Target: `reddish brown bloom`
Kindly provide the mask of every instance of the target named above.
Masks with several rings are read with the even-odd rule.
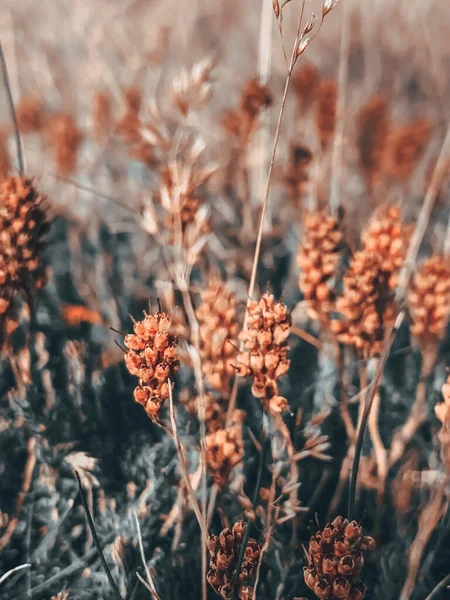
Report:
[[[134,322],[134,334],[126,335],[124,342],[129,350],[125,355],[125,361],[128,371],[139,378],[139,383],[134,392],[134,399],[144,407],[149,417],[155,421],[159,421],[159,413],[164,403],[169,396],[169,384],[168,379],[173,376],[179,367],[176,350],[177,346],[177,339],[169,333],[172,319],[165,313],[159,312],[154,315],[145,314],[145,318],[141,321]]]
[[[380,177],[384,164],[384,160],[387,144],[389,129],[389,114],[388,105],[386,99],[378,95],[374,95],[362,108],[358,117],[358,137],[357,142],[359,153],[361,167],[370,189]]]
[[[210,563],[210,568],[207,574],[207,580],[216,592],[224,599],[231,599],[234,591],[233,583],[240,550],[246,526],[242,521],[237,521],[232,528],[226,528],[218,536],[210,535],[208,545],[211,554]],[[261,544],[257,543],[255,539],[249,537],[239,575],[238,594],[240,600],[246,600],[251,597],[252,589],[249,584],[255,573],[261,550]]]
[[[78,157],[78,150],[83,138],[82,134],[78,128],[72,115],[68,114],[58,114],[49,118],[47,122],[50,141],[55,157],[56,167],[59,173],[63,175],[68,175],[76,170]]]
[[[317,93],[316,116],[316,127],[322,148],[325,149],[329,144],[334,135],[336,124],[336,109],[338,93],[337,83],[333,80],[324,80],[319,83]]]
[[[278,394],[278,380],[288,372],[290,362],[287,357],[288,347],[287,340],[290,330],[290,318],[286,305],[282,302],[275,302],[274,297],[266,292],[259,302],[251,301],[248,307],[248,328],[239,335],[245,346],[245,351],[240,353],[237,359],[238,371],[241,376],[253,376],[252,392],[255,397],[260,398],[266,410],[273,413],[279,413],[287,407],[287,400]]]
[[[31,179],[11,176],[4,180],[0,185],[0,317],[6,313],[11,299],[18,290],[29,294],[36,287],[41,287],[45,282],[45,271],[40,258],[41,251],[43,247],[43,236],[50,228],[42,205],[43,197],[38,194]]]
[[[354,600],[365,598],[365,589],[363,585],[355,582],[359,575],[364,564],[363,553],[375,547],[375,541],[370,537],[364,535],[361,526],[354,521],[349,523],[348,520],[339,516],[332,522],[327,524],[324,529],[311,537],[309,548],[309,561],[308,566],[304,568],[304,577],[306,585],[314,592],[317,598],[333,600],[339,599]]]

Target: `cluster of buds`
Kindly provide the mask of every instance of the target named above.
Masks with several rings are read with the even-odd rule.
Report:
[[[68,114],[59,114],[51,117],[47,121],[50,144],[53,150],[55,157],[56,167],[59,174],[66,175],[73,173],[76,169],[77,165],[79,147],[82,141],[83,136],[76,124],[72,115]]]
[[[349,267],[343,279],[344,288],[342,296],[337,299],[336,306],[337,310],[341,315],[341,319],[331,321],[331,329],[343,344],[351,345],[366,356],[375,356],[380,354],[383,346],[384,335],[386,326],[394,319],[394,311],[390,294],[386,295],[388,288],[387,282],[379,267],[379,263],[376,257],[365,251],[359,251],[353,256]]]
[[[234,581],[238,559],[245,531],[247,525],[240,519],[230,528],[225,528],[218,536],[210,535],[208,542],[208,547],[211,554],[210,563],[210,568],[207,574],[207,580],[216,592],[224,599],[232,599],[234,591]],[[261,544],[252,538],[248,538],[238,580],[238,600],[250,600],[253,595],[253,590],[250,584],[256,570],[261,551]]]
[[[213,430],[209,427],[210,433],[206,437],[205,441],[207,465],[214,483],[222,489],[226,484],[233,468],[241,462],[244,453],[243,449],[242,426],[242,413],[239,411],[235,411],[231,424],[227,427],[215,429],[213,420]],[[209,426],[210,421],[207,421]]]
[[[171,318],[165,313],[159,312],[154,315],[145,314],[144,320],[134,322],[134,334],[125,335],[124,342],[129,351],[125,354],[125,361],[128,371],[139,378],[139,383],[134,392],[134,399],[144,407],[149,417],[155,422],[159,422],[161,408],[169,396],[169,378],[173,377],[179,367],[179,362],[177,358],[177,339],[169,333],[171,325]]]
[[[34,288],[42,286],[45,282],[45,271],[40,258],[40,254],[43,247],[43,235],[48,231],[49,225],[42,205],[43,197],[39,195],[33,184],[32,180],[21,177],[11,176],[0,182],[0,319],[7,312],[11,299],[16,292],[20,291],[30,294]]]
[[[286,186],[289,198],[297,208],[300,204],[300,202],[309,191],[310,183],[309,168],[314,157],[308,147],[300,145],[296,145],[291,148],[289,163],[284,174],[284,182]]]
[[[381,176],[384,165],[384,160],[389,130],[389,112],[387,100],[381,96],[377,95],[369,99],[360,111],[358,119],[358,136],[357,143],[361,168],[367,182],[369,188],[371,189]]]
[[[234,364],[236,359],[236,342],[238,335],[237,307],[238,301],[235,294],[222,282],[214,279],[201,294],[201,303],[197,310],[196,315],[200,325],[200,336],[202,364],[202,368],[207,381],[211,387],[220,392],[225,396],[229,394],[231,382],[235,372]]]
[[[435,407],[435,413],[442,425],[438,435],[439,441],[441,445],[443,461],[448,473],[450,474],[450,375],[442,388],[442,391],[444,402],[438,403]]]
[[[318,68],[311,63],[306,63],[303,67],[296,72],[293,78],[292,84],[297,103],[299,115],[305,112],[303,111],[310,106],[315,99],[320,81],[320,74]]]
[[[444,336],[447,324],[450,317],[450,259],[443,256],[434,256],[425,261],[413,278],[408,295],[409,310],[412,322],[411,333],[419,340],[421,347],[435,346]]]
[[[111,99],[109,93],[105,91],[100,91],[95,94],[93,100],[92,115],[94,138],[101,147],[108,141],[111,131],[112,116],[111,113]]]
[[[239,337],[244,343],[245,351],[240,353],[237,358],[238,372],[241,376],[253,376],[252,392],[255,397],[260,398],[266,410],[273,414],[277,414],[287,408],[287,400],[278,394],[278,379],[288,372],[290,362],[287,357],[288,349],[287,339],[290,332],[290,317],[286,305],[282,302],[275,302],[273,295],[265,293],[259,302],[251,301],[248,306],[248,316],[247,329],[241,333]]]
[[[373,538],[363,535],[362,527],[354,521],[350,522],[339,515],[322,530],[311,537],[309,545],[309,559],[308,566],[304,568],[304,578],[307,585],[315,594],[317,598],[322,599],[362,600],[365,596],[365,588],[363,584],[356,582],[364,563],[363,552],[374,549],[375,545]]]
[[[39,132],[43,128],[45,121],[44,106],[41,98],[37,96],[26,96],[21,100],[16,109],[16,116],[19,129],[23,134]]]
[[[317,91],[316,116],[315,124],[322,149],[326,149],[334,135],[336,125],[338,89],[336,82],[333,80],[324,80],[319,83]]]
[[[379,263],[380,269],[386,277],[388,281],[389,288],[393,290],[397,285],[397,277],[405,257],[409,240],[409,228],[404,225],[402,221],[400,208],[393,206],[386,206],[377,211],[364,230],[362,234],[362,240],[363,250],[375,256]]]
[[[407,247],[408,233],[400,218],[400,211],[394,207],[387,207],[378,212],[370,222],[362,235],[363,249],[354,254],[343,280],[344,285],[343,294],[336,302],[336,308],[343,318],[332,322],[332,330],[342,343],[352,345],[366,356],[375,356],[381,352],[385,333],[388,326],[392,324],[395,318],[394,293],[397,283],[398,275],[404,259]]]
[[[330,314],[334,309],[336,295],[333,286],[333,280],[340,261],[340,252],[342,244],[342,232],[339,227],[338,221],[324,212],[318,211],[307,215],[305,221],[305,230],[297,261],[301,271],[299,282],[300,289],[308,303],[308,307],[315,318],[327,325]]]
[[[387,174],[399,180],[405,180],[409,178],[413,172],[430,139],[431,127],[427,120],[420,118],[412,123],[393,131],[389,136],[387,143],[387,152],[386,152],[384,169]]]
[[[226,112],[222,120],[222,124],[225,130],[239,141],[241,147],[246,147],[257,123],[259,115],[263,109],[270,107],[272,104],[272,96],[267,86],[260,84],[257,79],[251,79],[245,86],[241,94],[239,106],[238,110],[231,110]]]

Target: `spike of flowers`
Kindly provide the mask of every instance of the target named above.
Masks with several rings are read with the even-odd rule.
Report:
[[[342,232],[339,228],[339,223],[334,218],[323,212],[319,211],[307,215],[305,221],[305,229],[297,261],[301,271],[299,286],[313,316],[321,321],[324,325],[328,325],[330,313],[334,310],[336,294],[333,288],[333,280],[340,261],[340,251],[342,244]]]
[[[425,261],[413,278],[408,296],[409,311],[412,321],[411,332],[419,341],[422,348],[436,346],[445,334],[446,327],[450,317],[450,259],[443,256],[434,256]]]
[[[214,430],[207,435],[205,440],[206,454],[206,461],[213,480],[222,489],[226,484],[233,468],[235,466],[241,462],[243,455],[242,422],[242,416],[240,412],[236,410],[231,423],[228,427]]]
[[[169,395],[169,384],[168,379],[173,377],[179,367],[179,362],[177,356],[177,339],[169,333],[171,325],[171,318],[165,313],[159,312],[153,315],[146,314],[143,320],[134,323],[134,334],[125,335],[124,342],[129,351],[125,354],[125,361],[128,371],[139,378],[139,385],[134,389],[134,400],[142,405],[151,419],[158,423],[160,419],[160,412]]]
[[[373,187],[380,177],[382,172],[384,158],[387,147],[387,141],[389,130],[389,115],[388,104],[385,98],[376,94],[364,105],[360,111],[358,118],[358,137],[357,142],[361,167],[369,188]]]
[[[239,554],[247,525],[240,519],[230,528],[226,528],[218,535],[209,535],[208,546],[210,553],[210,568],[207,574],[208,582],[218,595],[227,600],[233,598],[234,588],[233,581],[234,581]],[[250,585],[255,573],[261,550],[261,545],[253,538],[249,538],[246,547],[239,575],[238,590],[238,599],[243,600],[248,600],[252,597],[253,591]]]
[[[365,596],[365,586],[357,581],[364,563],[363,554],[367,551],[375,549],[375,543],[373,538],[364,535],[362,527],[354,521],[350,522],[339,515],[322,530],[311,537],[309,545],[309,557],[308,566],[304,567],[304,578],[307,585],[315,594],[317,598],[322,599],[362,600]]]
[[[336,307],[343,318],[332,322],[332,329],[342,343],[352,345],[366,356],[374,356],[381,352],[386,329],[395,320],[394,293],[398,276],[406,252],[409,233],[408,228],[402,224],[399,208],[394,207],[385,207],[376,213],[362,234],[363,249],[352,256],[349,267],[343,279],[344,287],[342,296],[337,300]]]
[[[235,372],[234,366],[237,354],[236,345],[238,334],[237,308],[238,302],[235,294],[221,281],[213,280],[201,294],[201,303],[196,312],[200,327],[202,368],[209,384],[225,397],[229,396],[231,383]]]
[[[11,176],[0,182],[0,319],[5,315],[10,305],[10,301],[16,292],[23,292],[29,295],[36,288],[42,287],[45,282],[45,272],[40,256],[44,245],[43,237],[49,228],[49,223],[42,205],[44,199],[37,191],[31,179]]]
[[[248,304],[248,328],[239,335],[240,339],[244,342],[245,350],[237,356],[238,371],[241,376],[253,376],[252,392],[255,397],[260,398],[265,409],[274,415],[287,408],[287,400],[278,394],[278,381],[289,369],[290,361],[287,357],[288,349],[287,339],[290,331],[290,318],[286,305],[282,302],[275,302],[273,295],[265,293],[259,302],[253,301]]]
[[[336,125],[336,117],[338,90],[337,83],[333,80],[322,80],[319,85],[317,91],[316,118],[316,127],[320,142],[323,149],[327,148],[334,134]]]
[[[431,129],[429,122],[425,119],[421,118],[392,132],[388,138],[384,169],[390,176],[400,180],[406,180],[411,176],[430,139]]]
[[[76,169],[77,165],[79,148],[83,138],[83,136],[71,114],[57,114],[48,119],[48,128],[50,141],[55,157],[56,167],[59,174],[66,175],[73,173]]]

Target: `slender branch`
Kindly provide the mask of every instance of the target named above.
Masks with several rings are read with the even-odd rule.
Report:
[[[434,204],[436,198],[438,194],[442,180],[442,173],[445,168],[447,160],[447,156],[450,151],[450,127],[449,127],[442,145],[440,153],[434,169],[430,183],[426,192],[423,204],[417,220],[416,226],[410,242],[406,256],[401,270],[399,276],[395,299],[398,305],[403,301],[409,281],[423,238],[425,234]]]
[[[144,550],[141,530],[138,517],[135,508],[133,511],[133,517],[135,524],[138,536],[138,543],[141,556],[141,559],[143,563],[147,578],[147,582],[144,581],[138,573],[137,574],[138,578],[141,580],[150,592],[152,594],[153,600],[162,600],[157,592],[155,584],[146,560]]]
[[[428,596],[427,596],[425,600],[432,600],[437,597],[440,592],[449,587],[450,587],[450,575],[449,573],[441,582],[440,581]]]
[[[19,171],[20,175],[23,176],[24,172],[24,163],[22,145],[17,119],[8,73],[6,61],[2,45],[0,41],[0,59],[3,81],[7,94],[10,113],[14,128]]]
[[[364,435],[366,427],[369,417],[374,397],[376,392],[391,348],[398,330],[402,322],[404,315],[404,310],[401,310],[392,328],[387,332],[384,347],[381,356],[379,360],[375,376],[369,388],[360,425],[358,429],[351,475],[348,505],[348,515],[349,521],[353,519],[358,470]]]
[[[340,54],[340,60],[338,78],[338,94],[337,113],[338,119],[334,138],[332,154],[332,171],[330,195],[330,208],[333,216],[337,218],[340,204],[340,190],[343,158],[345,123],[345,113],[347,98],[348,69],[350,40],[349,29],[349,18],[350,9],[348,3],[344,1],[341,33]]]
[[[79,490],[82,502],[86,515],[88,523],[96,549],[105,572],[109,580],[115,596],[119,600],[123,600],[112,575],[102,550],[96,531],[95,527],[82,486],[80,475],[76,469],[75,473],[78,483]]]

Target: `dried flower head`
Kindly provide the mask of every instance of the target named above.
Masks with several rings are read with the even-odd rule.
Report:
[[[111,109],[111,99],[109,93],[106,91],[100,91],[95,94],[93,100],[92,114],[94,137],[98,144],[102,146],[108,141],[111,131],[112,120]]]
[[[59,114],[50,116],[47,122],[50,144],[54,152],[57,171],[62,175],[66,175],[70,174],[76,170],[78,157],[78,151],[83,138],[82,134],[78,128],[72,115],[68,114]]]
[[[258,118],[262,110],[272,106],[272,96],[267,86],[260,84],[257,79],[252,79],[247,82],[241,94],[238,110],[233,110],[225,112],[222,121],[223,128],[231,135],[238,139],[241,147],[246,147],[258,121]]]
[[[385,165],[385,170],[388,175],[400,180],[406,180],[413,172],[419,160],[429,141],[431,132],[430,123],[425,119],[420,118],[410,124],[393,131],[388,137]]]
[[[297,260],[301,271],[299,282],[300,289],[308,303],[308,307],[315,318],[327,324],[331,313],[335,307],[336,292],[333,287],[333,282],[340,259],[340,251],[342,244],[342,232],[339,228],[339,223],[334,218],[323,212],[318,211],[307,215],[305,221],[305,229]]]
[[[43,197],[38,194],[31,179],[11,176],[0,182],[0,317],[6,313],[11,299],[16,292],[23,292],[28,295],[36,288],[41,287],[45,282],[45,271],[40,257],[43,246],[43,237],[49,228],[46,213],[42,206]]]
[[[339,515],[322,530],[311,537],[309,545],[309,559],[308,566],[304,568],[304,578],[307,585],[315,594],[317,598],[335,600],[336,599],[361,600],[365,597],[365,586],[357,581],[364,563],[363,553],[375,549],[375,543],[373,538],[364,535],[361,526],[354,521],[350,522]]]
[[[293,89],[296,96],[297,104],[300,113],[304,111],[316,99],[319,83],[320,85],[320,74],[318,68],[310,62],[303,64],[302,68],[297,70],[292,81]]]
[[[395,319],[394,300],[394,293],[397,283],[398,275],[406,253],[409,229],[402,224],[399,210],[395,207],[385,207],[376,213],[362,234],[363,249],[353,256],[343,280],[344,284],[343,296],[338,299],[336,306],[342,317],[341,321],[332,321],[332,330],[338,335],[338,339],[343,343],[352,345],[368,357],[380,354],[387,327],[391,325]]]
[[[220,391],[225,397],[229,394],[231,382],[235,373],[234,366],[237,353],[236,346],[239,327],[237,317],[237,309],[238,301],[235,294],[221,280],[212,280],[208,286],[201,294],[201,303],[196,312],[200,327],[200,333],[202,368],[208,382],[215,390]]]
[[[333,80],[324,80],[319,83],[317,91],[316,108],[316,118],[315,123],[320,142],[323,149],[327,148],[334,134],[336,125],[336,117],[338,90],[337,83]]]
[[[278,394],[278,379],[287,373],[290,362],[287,357],[288,349],[287,339],[290,331],[290,317],[286,305],[282,302],[275,302],[273,295],[265,293],[259,302],[253,301],[248,304],[248,328],[239,335],[240,339],[244,342],[245,350],[238,355],[237,359],[238,371],[241,376],[253,376],[252,392],[255,397],[260,398],[265,409],[272,413],[279,413],[287,408],[287,400]]]
[[[302,205],[302,201],[309,190],[310,183],[309,168],[314,157],[308,147],[301,145],[295,145],[291,147],[288,165],[283,177],[287,190],[289,198],[297,209]]]
[[[41,131],[45,123],[44,105],[42,99],[37,96],[30,95],[23,98],[17,106],[16,113],[19,130],[24,134]]]
[[[359,152],[360,164],[370,190],[379,179],[382,173],[389,131],[389,111],[388,104],[385,98],[379,95],[374,95],[362,108],[358,116],[358,134],[357,143]]]
[[[227,427],[223,429],[218,429],[209,433],[206,437],[205,441],[206,451],[206,460],[209,471],[214,482],[221,488],[225,486],[233,468],[240,463],[243,457],[243,445],[241,415],[237,410],[231,424]]]
[[[409,310],[412,321],[411,332],[419,341],[422,347],[436,345],[444,336],[450,316],[450,259],[443,256],[433,256],[424,262],[413,278],[408,295]]]
[[[145,314],[144,320],[134,322],[134,333],[126,336],[124,342],[129,351],[125,355],[125,361],[128,371],[139,378],[139,383],[134,392],[134,399],[144,407],[149,417],[156,422],[159,421],[161,409],[169,395],[169,384],[168,379],[174,376],[179,367],[179,363],[177,355],[177,339],[169,333],[171,325],[171,318],[165,313],[159,312],[154,315]]]
[[[231,599],[234,592],[233,582],[241,546],[247,525],[239,519],[231,528],[226,528],[218,535],[209,535],[208,546],[211,555],[210,562],[210,568],[207,574],[207,579],[212,588],[224,599]],[[255,573],[261,550],[261,544],[257,543],[255,539],[249,537],[239,575],[238,594],[241,600],[251,597],[252,590],[249,585]]]

